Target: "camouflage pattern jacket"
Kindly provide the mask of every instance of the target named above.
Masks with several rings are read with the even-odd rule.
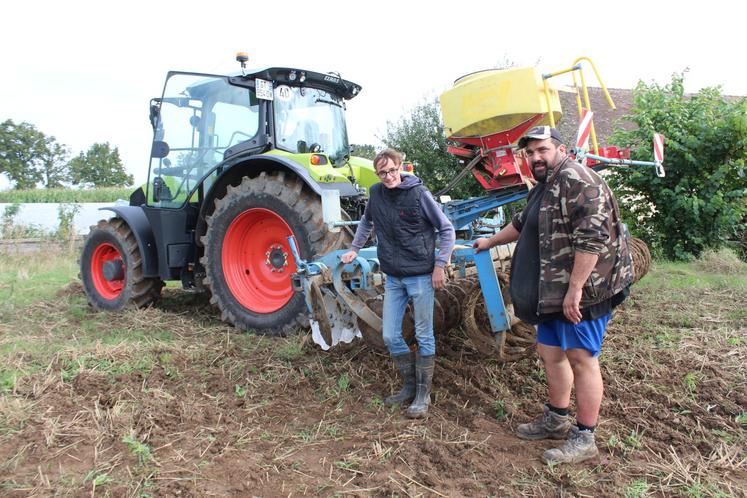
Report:
[[[620,217],[619,209],[613,194],[602,178],[593,170],[566,157],[549,174],[540,206],[538,219],[540,271],[538,313],[543,314],[561,312],[573,268],[575,251],[598,254],[599,258],[583,289],[580,307],[584,308],[610,298],[631,284],[633,277],[632,259],[628,245],[628,236]],[[514,216],[513,225],[519,227],[524,225],[525,211]]]

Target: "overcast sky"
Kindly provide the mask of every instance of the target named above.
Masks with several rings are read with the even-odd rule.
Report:
[[[0,33],[0,50],[3,75],[0,79],[0,120],[26,121],[71,148],[75,154],[100,141],[118,147],[126,168],[140,183],[146,179],[152,131],[148,121],[149,99],[160,95],[167,70],[225,73],[240,69],[234,58],[237,51],[249,52],[249,67],[294,66],[322,72],[335,71],[364,87],[362,93],[348,104],[349,139],[353,143],[375,143],[385,134],[387,121],[396,121],[413,106],[446,90],[459,76],[510,61],[520,65],[538,65],[544,72],[565,68],[581,55],[593,58],[608,88],[633,88],[638,80],[668,84],[672,74],[690,68],[685,78],[686,90],[694,92],[705,86],[721,85],[725,94],[747,95],[747,66],[744,62],[747,3],[717,0],[696,4],[643,1],[442,1],[416,2],[380,0],[374,2],[277,0],[264,2],[222,0],[129,2],[25,0],[4,4]]]

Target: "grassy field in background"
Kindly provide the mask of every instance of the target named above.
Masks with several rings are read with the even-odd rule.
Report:
[[[127,187],[123,188],[115,187],[107,188],[83,189],[37,189],[15,190],[0,191],[0,203],[84,203],[113,202],[119,199],[129,200],[130,195],[136,189],[133,187]]]
[[[287,338],[267,338],[223,325],[204,296],[166,287],[163,299],[153,308],[101,314],[90,310],[77,279],[77,253],[51,248],[42,252],[0,255],[0,494],[12,496],[303,496],[663,496],[708,497],[743,496],[747,485],[747,373],[747,266],[728,253],[709,254],[694,263],[657,262],[613,319],[601,358],[606,390],[597,442],[602,455],[588,465],[547,467],[538,459],[546,445],[519,441],[512,435],[516,425],[532,418],[544,396],[544,373],[537,357],[506,365],[478,357],[459,330],[439,338],[433,405],[428,421],[409,421],[396,409],[384,408],[382,400],[397,382],[388,357],[358,342],[324,353],[303,334]]]

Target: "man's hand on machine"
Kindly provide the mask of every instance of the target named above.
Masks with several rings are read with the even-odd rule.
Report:
[[[356,251],[352,250],[343,254],[341,257],[341,261],[346,264],[350,263],[351,262],[356,258],[358,254]]]
[[[481,251],[485,250],[489,250],[492,246],[490,239],[490,237],[484,237],[478,239],[474,241],[473,246],[475,253],[479,253]]]

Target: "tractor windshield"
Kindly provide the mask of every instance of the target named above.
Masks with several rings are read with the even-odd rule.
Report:
[[[333,164],[341,166],[348,154],[348,140],[344,115],[344,103],[343,99],[326,91],[312,88],[302,88],[282,85],[275,88],[274,95],[275,121],[275,130],[278,148],[294,153],[325,152]]]
[[[148,204],[164,207],[179,207],[184,203],[190,191],[200,184],[204,176],[217,164],[222,161],[227,148],[252,138],[257,134],[259,126],[259,104],[253,89],[230,85],[225,77],[191,74],[175,73],[167,81],[154,124],[155,133],[149,182]],[[216,175],[214,171],[204,182],[208,189]]]

